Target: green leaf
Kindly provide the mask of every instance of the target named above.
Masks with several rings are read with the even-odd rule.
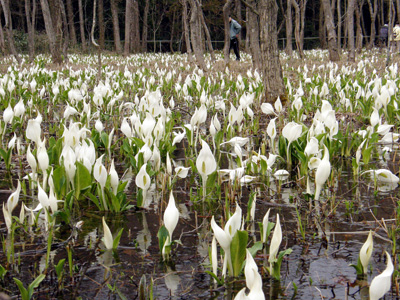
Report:
[[[113,244],[113,249],[117,249],[117,247],[118,247],[121,236],[122,236],[123,228],[121,228],[117,235],[114,239]]]
[[[65,259],[61,259],[55,267],[56,273],[59,280],[60,280],[62,273],[65,262]]]
[[[5,274],[6,276],[7,271],[1,264],[0,266],[0,278],[3,279],[4,279]]]
[[[357,265],[353,264],[350,264],[350,266],[355,268],[357,276],[357,277],[365,275],[364,274],[364,269],[361,262],[360,257],[358,257]]]
[[[215,279],[218,285],[223,285],[224,283],[223,277],[222,279],[219,279],[217,276],[217,275],[210,271],[206,271],[204,272],[208,274],[214,279]]]
[[[66,174],[64,166],[60,166],[56,168],[55,168],[53,172],[53,180],[55,192],[57,196],[57,199],[63,199],[67,191]]]
[[[30,297],[33,293],[33,289],[37,288],[41,282],[42,282],[44,278],[45,280],[46,275],[42,274],[41,274],[29,285],[28,289]]]
[[[246,250],[248,239],[248,233],[245,231],[240,231],[238,230],[235,234],[232,240],[230,247],[231,254],[231,258],[233,270],[233,275],[234,277],[238,277],[241,272],[244,260],[245,260],[246,254]]]
[[[75,184],[75,198],[79,199],[78,198],[81,192],[81,191],[86,189],[92,185],[92,177],[88,169],[81,163],[80,162],[76,162],[76,171],[74,180]]]
[[[116,291],[118,295],[121,299],[122,300],[127,300],[128,298],[123,294],[122,293],[116,286]]]
[[[274,264],[273,262],[273,267],[271,271],[272,272],[271,276],[277,280],[280,280],[280,274],[281,266],[283,259],[285,255],[289,255],[293,250],[290,248],[279,252],[277,260]]]
[[[249,251],[253,257],[255,256],[258,251],[262,250],[263,246],[263,243],[260,241],[256,242],[249,250]]]
[[[109,137],[107,133],[103,131],[101,134],[101,139],[105,148],[107,148],[109,143]]]
[[[373,147],[371,146],[367,148],[362,151],[362,158],[365,165],[367,165],[369,163],[371,156],[371,154]]]
[[[162,253],[162,250],[166,241],[169,236],[169,232],[168,231],[164,225],[162,225],[159,230],[157,236],[159,241],[159,245],[160,253]]]
[[[87,192],[87,195],[89,198],[96,206],[100,211],[103,210],[101,202],[96,196],[89,192],[88,194]]]
[[[13,278],[14,281],[17,285],[20,291],[22,300],[30,300],[30,298],[27,290],[23,285],[21,281],[16,278]]]

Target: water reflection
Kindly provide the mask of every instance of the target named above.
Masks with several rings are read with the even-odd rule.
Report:
[[[106,250],[101,253],[101,254],[97,256],[97,260],[99,263],[99,264],[103,265],[108,268],[113,264],[113,250]]]
[[[175,297],[173,296],[177,295],[177,293],[178,287],[181,281],[180,277],[177,273],[177,272],[171,270],[171,269],[168,265],[167,267],[167,273],[165,276],[164,280],[167,287],[168,288],[173,299],[175,299]]]
[[[143,228],[143,229],[139,231],[136,240],[137,242],[140,250],[141,250],[143,254],[146,254],[147,250],[151,244],[152,238],[152,236],[147,223],[147,220],[145,212],[142,212],[140,215],[142,220]]]

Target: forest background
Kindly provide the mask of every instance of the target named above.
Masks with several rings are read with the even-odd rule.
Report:
[[[189,34],[193,34],[192,27],[199,27],[199,47],[209,50],[206,40],[209,35],[213,49],[222,49],[224,45],[224,29],[223,6],[229,4],[229,14],[241,24],[243,28],[240,39],[241,49],[250,52],[250,44],[251,16],[252,12],[259,19],[258,1],[251,0],[80,0],[1,0],[0,51],[5,54],[13,52],[13,45],[7,42],[12,37],[17,53],[29,53],[32,58],[35,53],[47,52],[59,42],[59,53],[74,49],[86,51],[92,45],[91,39],[95,40],[101,49],[122,53],[187,51],[187,44],[190,38],[185,40],[185,23]],[[328,3],[331,10],[337,45],[339,48],[347,48],[348,27],[353,26],[355,41],[355,48],[360,50],[363,46],[370,47],[374,45],[380,27],[389,22],[394,23],[400,20],[400,0],[389,1],[385,0],[275,0],[278,9],[277,20],[278,46],[290,55],[293,49],[327,48],[329,39],[329,15],[323,5]],[[193,13],[197,9],[198,23],[192,21]],[[349,11],[354,19],[352,25],[348,20]],[[93,20],[95,23],[92,35]]]

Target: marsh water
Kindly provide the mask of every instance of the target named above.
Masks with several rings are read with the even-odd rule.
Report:
[[[232,212],[238,200],[245,217],[250,191],[257,191],[255,222],[246,221],[243,226],[249,233],[249,244],[260,239],[258,223],[270,207],[270,217],[273,222],[277,212],[281,216],[283,239],[281,249],[291,248],[293,252],[285,258],[282,265],[280,281],[273,280],[261,266],[268,266],[268,253],[264,250],[259,251],[255,258],[263,278],[263,289],[267,299],[368,299],[368,282],[385,268],[384,251],[392,251],[392,242],[388,235],[396,226],[396,213],[399,188],[391,186],[375,186],[374,182],[363,176],[355,182],[351,173],[351,164],[345,160],[335,166],[329,187],[319,202],[315,202],[304,193],[305,189],[293,177],[280,181],[269,178],[271,182],[269,188],[265,188],[261,181],[243,185],[232,199],[207,206],[202,203],[193,203],[188,192],[188,179],[179,180],[174,195],[180,211],[180,218],[172,239],[179,241],[172,246],[172,255],[168,264],[162,261],[158,244],[157,233],[162,223],[162,216],[158,210],[161,201],[167,200],[161,191],[153,190],[149,196],[152,200],[150,207],[145,209],[136,208],[120,214],[106,214],[106,219],[113,233],[124,227],[118,250],[114,252],[100,250],[102,233],[101,219],[103,214],[86,208],[84,202],[75,216],[76,221],[84,221],[82,228],[71,231],[67,224],[57,227],[50,255],[51,264],[56,265],[62,258],[68,258],[66,247],[72,247],[73,275],[60,287],[53,267],[48,267],[45,285],[40,285],[35,294],[36,299],[69,299],[73,298],[90,299],[139,299],[140,288],[153,291],[154,299],[231,299],[245,284],[243,275],[238,278],[226,278],[225,284],[218,286],[206,271],[210,271],[209,252],[212,235],[210,220],[213,213],[221,212],[227,204]],[[45,268],[47,237],[31,238],[28,232],[16,240],[15,249],[17,263],[11,265],[20,276],[21,280],[28,286],[38,268],[42,272]],[[356,264],[360,248],[365,241],[369,230],[374,231],[374,249],[367,277],[363,280],[357,279],[355,271],[349,264]],[[17,299],[17,289],[11,278],[6,275],[4,279],[5,292]],[[397,172],[397,152],[392,152],[384,162],[393,172]],[[7,266],[6,250],[9,237],[2,231],[4,252],[0,252],[0,263]],[[128,197],[135,202],[135,189],[131,188]],[[1,198],[5,201],[10,193],[4,190]],[[398,299],[394,296],[387,295],[385,299]],[[299,207],[300,220],[295,207]],[[300,228],[305,232],[303,238]]]

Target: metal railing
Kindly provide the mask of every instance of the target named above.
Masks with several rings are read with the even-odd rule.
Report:
[[[181,52],[184,46],[184,40],[172,40],[163,40],[147,40],[147,52],[171,52],[171,44],[174,51]],[[320,41],[320,37],[303,37],[303,49],[306,50],[316,49],[321,47]],[[222,50],[225,42],[222,40],[212,40],[211,43],[214,50]],[[287,42],[287,38],[278,38],[278,48],[281,50],[285,49]],[[105,47],[111,50],[114,46],[112,40],[107,40],[106,43],[108,45]],[[369,40],[369,36],[363,36],[363,44],[365,45]],[[241,49],[245,49],[245,41],[243,38],[241,44]],[[294,50],[296,47],[295,40],[293,37],[292,43]],[[345,38],[343,36],[341,45],[344,45]],[[207,52],[208,49],[207,42],[204,47]],[[378,36],[375,37],[378,38]]]

